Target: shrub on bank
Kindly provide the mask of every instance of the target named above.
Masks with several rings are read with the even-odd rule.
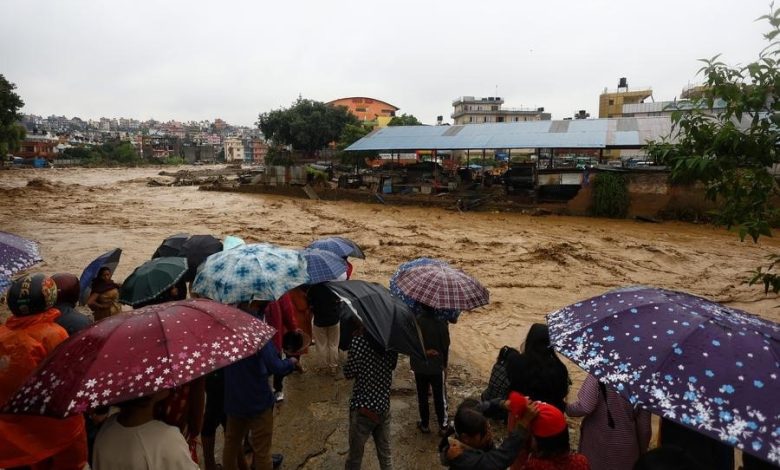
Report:
[[[592,198],[591,211],[592,215],[599,217],[620,218],[625,218],[628,213],[630,202],[627,181],[624,175],[606,172],[597,174],[592,184]]]

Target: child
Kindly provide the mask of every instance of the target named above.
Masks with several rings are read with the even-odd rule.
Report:
[[[442,464],[454,469],[504,470],[513,462],[529,438],[531,424],[538,414],[538,408],[535,402],[528,403],[521,412],[515,428],[498,448],[494,446],[492,433],[485,415],[495,414],[502,409],[513,409],[512,403],[508,400],[495,399],[488,402],[478,402],[474,400],[465,400],[458,408],[454,421],[454,434],[444,437],[439,447]]]

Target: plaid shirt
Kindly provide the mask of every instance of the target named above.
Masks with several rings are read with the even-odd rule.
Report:
[[[347,361],[343,369],[346,379],[355,379],[350,405],[351,410],[366,408],[378,414],[382,414],[388,411],[390,406],[390,389],[392,381],[392,374],[397,362],[397,352],[380,352],[374,349],[362,335],[352,337]]]

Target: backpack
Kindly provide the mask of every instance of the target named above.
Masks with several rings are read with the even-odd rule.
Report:
[[[510,353],[520,354],[517,350],[509,346],[503,346],[499,352],[498,356],[495,363],[492,368],[487,387],[480,396],[483,401],[491,400],[497,398],[506,399],[508,395],[510,383],[507,371],[507,359]]]

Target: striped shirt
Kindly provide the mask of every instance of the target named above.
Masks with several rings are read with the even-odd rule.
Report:
[[[566,412],[569,416],[576,417],[584,416],[581,427],[579,451],[587,457],[592,470],[631,469],[641,454],[647,450],[651,435],[650,412],[636,409],[625,399],[608,387],[605,399],[599,388],[597,379],[589,374],[579,391],[577,401],[567,405]],[[614,421],[614,428],[609,428],[607,415],[607,404]]]

